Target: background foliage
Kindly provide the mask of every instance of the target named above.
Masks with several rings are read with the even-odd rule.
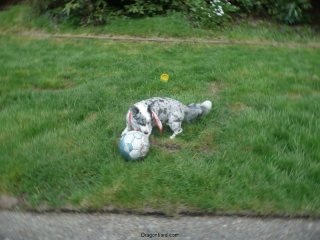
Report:
[[[231,1],[223,0],[153,0],[155,1],[147,0],[76,0],[29,0],[35,10],[39,13],[44,13],[49,14],[52,18],[60,20],[67,20],[77,25],[85,25],[92,24],[94,25],[106,23],[115,16],[136,17],[151,16],[160,14],[164,14],[169,11],[176,11],[183,12],[194,25],[214,26],[218,26],[235,17],[244,16],[256,16],[270,17],[280,22],[288,24],[294,24],[307,22],[309,17],[309,11],[312,7],[311,0],[229,0]]]
[[[281,22],[289,24],[293,24],[297,23],[306,22],[308,19],[308,14],[307,10],[311,9],[311,0],[260,0],[256,1],[250,0],[235,0],[233,3],[239,6],[242,12],[249,14],[270,16]]]

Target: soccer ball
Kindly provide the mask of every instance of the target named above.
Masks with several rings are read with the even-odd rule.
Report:
[[[147,155],[150,145],[149,141],[148,136],[138,131],[129,131],[122,136],[119,143],[119,147],[120,153],[125,159],[130,160],[136,160],[144,157]]]

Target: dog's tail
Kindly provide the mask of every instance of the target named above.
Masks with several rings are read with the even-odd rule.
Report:
[[[201,103],[192,103],[186,106],[185,115],[184,120],[188,122],[189,122],[209,113],[212,107],[212,102],[208,100]]]

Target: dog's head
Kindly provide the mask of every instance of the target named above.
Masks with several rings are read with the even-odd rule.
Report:
[[[152,131],[153,121],[158,127],[161,133],[162,131],[162,124],[157,115],[154,111],[151,110],[150,106],[140,103],[138,103],[131,107],[129,111],[127,116],[127,120],[131,128],[137,131],[143,132],[145,134],[149,136],[150,135]]]

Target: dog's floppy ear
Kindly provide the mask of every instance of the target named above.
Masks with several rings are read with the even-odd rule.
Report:
[[[155,121],[158,128],[161,133],[162,133],[163,129],[163,126],[161,122],[156,113],[152,111],[152,117]]]
[[[127,121],[129,124],[130,128],[132,128],[132,120],[133,116],[137,115],[139,113],[139,109],[135,106],[132,106],[129,111],[127,115]]]
[[[135,106],[132,106],[130,109],[131,112],[134,116],[138,114],[139,113],[139,109]]]
[[[151,114],[152,118],[155,122],[160,132],[162,133],[163,127],[163,126],[159,118],[155,112],[151,110],[150,105],[148,108],[148,112]]]

